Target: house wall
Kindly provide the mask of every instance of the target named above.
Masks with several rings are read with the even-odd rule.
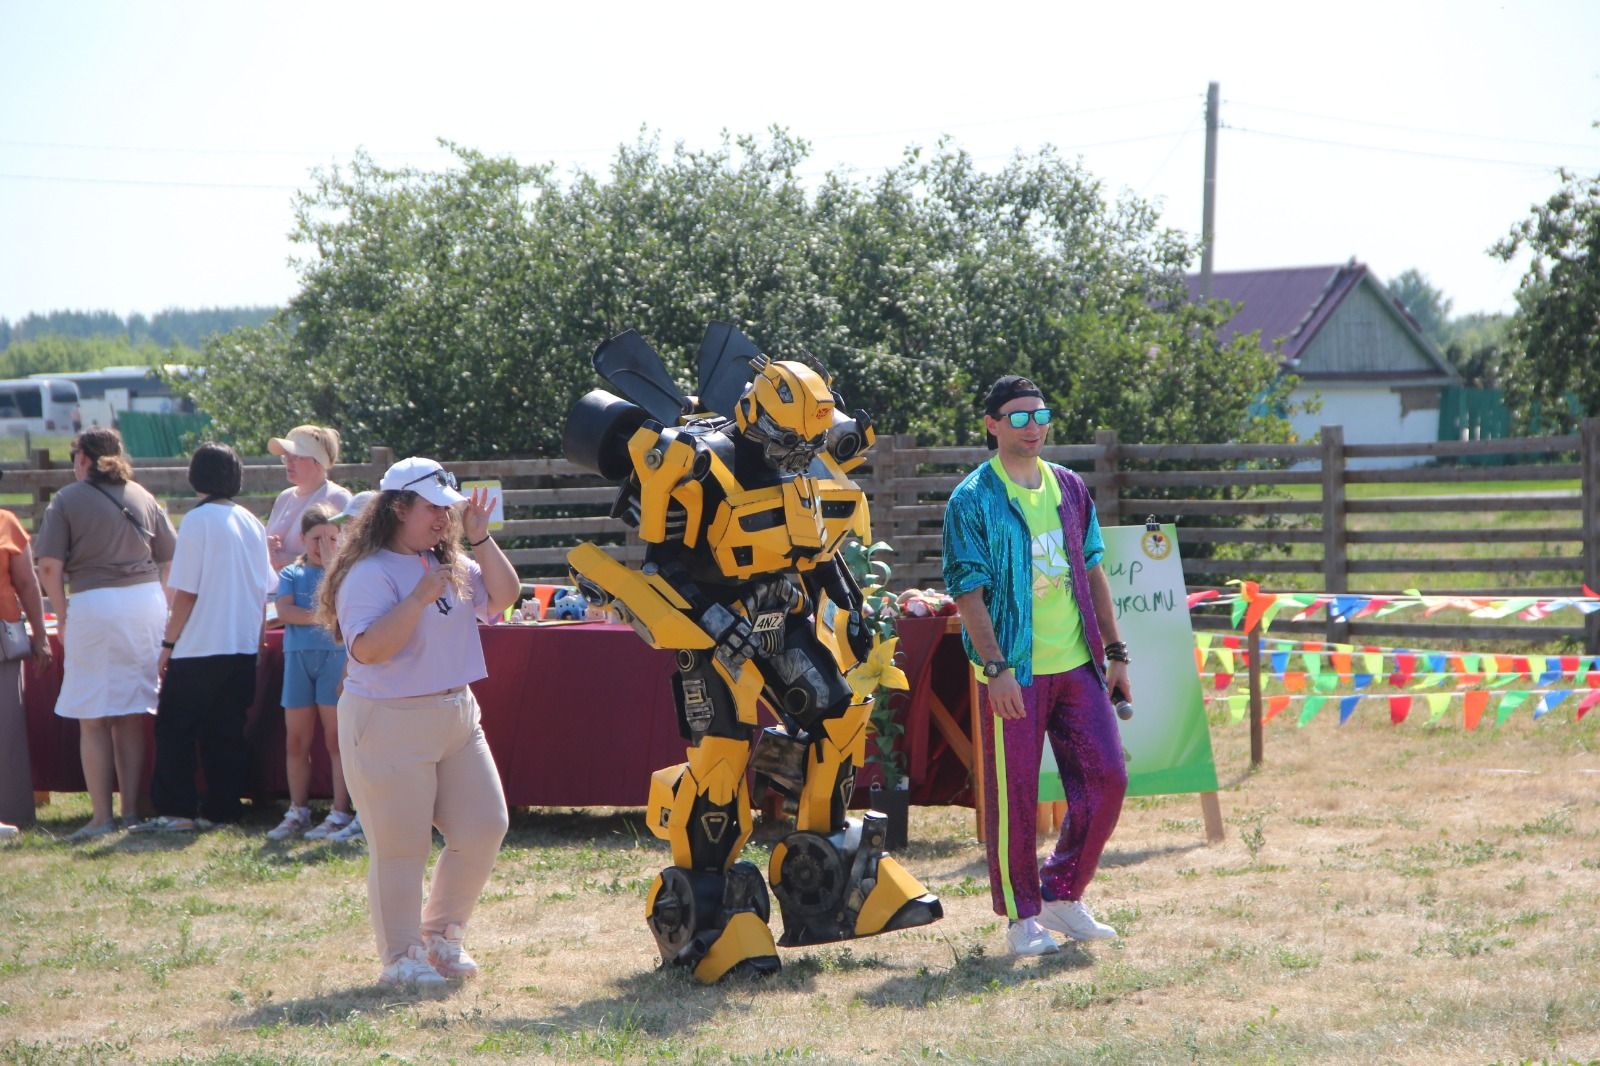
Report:
[[[1399,389],[1372,385],[1342,385],[1326,382],[1298,386],[1291,395],[1291,403],[1300,404],[1312,396],[1321,396],[1321,409],[1313,414],[1296,413],[1290,420],[1301,440],[1309,440],[1325,425],[1343,425],[1346,444],[1362,444],[1408,442],[1433,442],[1437,440],[1439,423],[1438,390]],[[1350,460],[1350,468],[1398,468],[1422,464],[1426,458],[1391,457]],[[1420,406],[1428,390],[1432,393],[1432,406]]]

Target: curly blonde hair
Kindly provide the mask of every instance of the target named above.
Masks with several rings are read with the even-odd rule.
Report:
[[[355,564],[379,551],[390,547],[398,533],[404,516],[422,498],[411,490],[386,490],[378,493],[344,528],[335,557],[328,563],[317,593],[314,621],[331,632],[336,641],[343,642],[345,638],[338,624],[337,597],[342,584]],[[449,525],[440,541],[431,548],[432,553],[442,566],[450,568],[453,582],[459,596],[466,598],[468,594],[466,568],[454,565],[461,556],[462,518],[452,507],[449,511]]]

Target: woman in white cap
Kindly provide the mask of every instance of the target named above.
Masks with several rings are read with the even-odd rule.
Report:
[[[305,551],[300,528],[302,515],[312,505],[325,502],[337,515],[350,503],[351,492],[329,480],[328,473],[339,459],[340,435],[335,429],[303,424],[289,431],[286,437],[269,439],[268,451],[283,458],[290,487],[281,492],[275,501],[266,524],[268,546],[272,565],[276,571],[290,565]]]
[[[491,870],[509,821],[499,776],[483,734],[470,683],[488,676],[476,622],[498,615],[515,601],[520,588],[515,569],[487,532],[494,499],[479,489],[470,500],[458,492],[455,479],[433,460],[413,457],[395,463],[384,475],[377,494],[348,526],[318,592],[318,617],[348,651],[347,674],[337,713],[340,746],[349,790],[361,814],[369,849],[369,908],[383,970],[379,982],[388,985],[437,985],[448,978],[475,976],[478,967],[462,945],[467,922]],[[446,840],[424,909],[421,889],[435,826]]]

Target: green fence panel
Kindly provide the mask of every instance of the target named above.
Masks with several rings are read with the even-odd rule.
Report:
[[[204,433],[211,424],[210,416],[203,414],[176,414],[125,411],[119,412],[117,420],[127,453],[133,458],[163,458],[185,455],[190,448],[189,441],[196,435]]]

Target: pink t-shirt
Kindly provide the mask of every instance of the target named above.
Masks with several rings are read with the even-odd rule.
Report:
[[[463,602],[452,587],[435,603],[424,609],[409,640],[395,655],[380,664],[359,663],[350,645],[410,593],[424,574],[440,566],[431,553],[405,554],[381,550],[356,562],[345,576],[335,600],[340,629],[349,655],[345,688],[368,699],[396,699],[436,693],[485,678],[487,671],[477,626],[478,619],[487,620],[488,596],[479,565],[471,559],[458,558],[455,565],[467,571],[470,601]]]
[[[347,506],[352,496],[350,491],[330,481],[325,481],[321,486],[303,496],[297,495],[297,488],[293,485],[281,492],[275,501],[265,524],[267,536],[278,536],[282,538],[282,548],[271,553],[272,566],[276,572],[296,561],[305,549],[300,527],[303,513],[315,503],[327,503],[337,515]]]

